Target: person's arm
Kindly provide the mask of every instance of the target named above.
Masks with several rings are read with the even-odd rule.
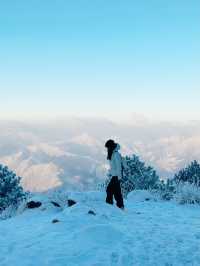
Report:
[[[117,175],[120,180],[122,177],[122,161],[121,156],[117,151],[115,154],[115,162]]]

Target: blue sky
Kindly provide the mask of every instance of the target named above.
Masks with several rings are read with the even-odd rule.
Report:
[[[102,116],[110,118],[120,118],[127,117],[132,113],[140,113],[154,117],[173,119],[200,119],[200,109],[199,105],[200,91],[200,1],[157,0],[135,1],[93,0],[75,1],[59,0],[8,0],[0,2],[0,88],[1,96],[0,117],[28,117],[64,115],[81,115]]]

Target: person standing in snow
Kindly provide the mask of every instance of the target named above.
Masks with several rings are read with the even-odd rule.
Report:
[[[118,207],[122,209],[124,209],[124,205],[123,200],[120,183],[120,181],[122,178],[122,158],[120,152],[119,154],[120,145],[116,143],[112,140],[110,138],[105,144],[105,148],[106,146],[108,154],[107,157],[108,161],[109,159],[110,165],[110,173],[112,177],[107,187],[106,193],[107,192],[106,202],[109,204],[113,204],[113,195],[115,199]]]

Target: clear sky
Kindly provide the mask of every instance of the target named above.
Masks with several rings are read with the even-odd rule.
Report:
[[[130,0],[81,0],[7,0],[0,2],[0,90],[1,94],[0,117],[48,116],[72,114],[77,115],[86,115],[122,118],[135,112],[156,117],[187,119],[200,119],[200,0],[195,0]]]

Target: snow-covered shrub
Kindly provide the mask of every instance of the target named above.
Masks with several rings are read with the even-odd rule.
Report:
[[[134,183],[130,180],[128,180],[122,179],[120,182],[122,194],[124,198],[127,198],[127,195],[132,191],[136,188],[135,187]]]
[[[195,186],[200,186],[200,164],[195,160],[187,167],[179,171],[179,173],[174,176],[174,180],[176,183],[187,182],[193,184],[197,185]]]
[[[197,203],[200,204],[200,187],[194,184],[192,184],[188,182],[183,182],[178,184],[177,183],[175,198],[176,199],[178,203],[183,204],[193,204]]]
[[[162,200],[168,200],[166,201],[173,199],[175,195],[176,191],[176,183],[172,180],[168,179],[165,183],[164,180],[160,181],[157,187],[157,188],[152,191],[153,193],[158,195]]]
[[[197,161],[193,161],[192,163],[185,168],[180,170],[174,177],[173,179],[168,179],[167,182],[162,181],[159,185],[157,190],[156,191],[157,194],[159,194],[160,198],[165,200],[169,200],[173,198],[175,198],[180,202],[191,202],[198,202],[198,199],[196,200],[193,199],[197,196],[198,198],[198,191],[197,187],[200,187],[200,166]]]
[[[22,186],[20,186],[20,180],[21,178],[11,171],[6,167],[0,165],[0,212],[4,211],[5,209],[9,208],[14,210],[15,209],[19,206],[22,201],[26,200],[28,193],[24,192]]]
[[[1,212],[0,213],[0,220],[3,220],[8,219],[12,217],[20,214],[23,213],[26,208],[27,201],[25,200],[27,199],[23,200],[22,200],[17,207],[16,209],[16,206],[11,205],[5,209]]]
[[[129,192],[133,191],[134,189],[141,190],[149,190],[158,188],[159,182],[159,178],[154,169],[150,166],[146,166],[145,163],[140,160],[138,156],[134,155],[130,156],[132,157],[127,156],[123,158],[122,159],[123,179],[122,177],[121,183],[121,187],[123,196],[126,198]],[[111,178],[110,173],[108,172],[106,181],[98,186],[98,189],[102,191],[106,189],[109,182]]]
[[[200,203],[200,199],[199,201],[200,196],[199,191],[200,193],[200,166],[197,161],[193,161],[187,168],[182,169],[176,174],[175,175],[173,179],[168,179],[167,182],[161,181],[156,192],[161,198],[162,199],[166,200],[175,199],[180,203]]]
[[[150,166],[146,166],[144,162],[140,160],[139,156],[133,155],[131,157],[127,156],[123,159],[123,180],[124,184],[127,180],[128,181],[127,190],[132,190],[132,188],[133,187],[138,190],[148,190],[153,189],[157,187],[159,183],[159,176],[157,175],[155,170]],[[129,189],[130,183],[132,186],[130,189]]]

